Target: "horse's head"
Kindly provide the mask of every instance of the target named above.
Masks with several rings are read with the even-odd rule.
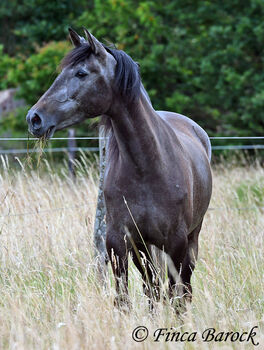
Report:
[[[87,118],[95,117],[107,113],[110,107],[113,96],[113,92],[112,87],[115,75],[116,60],[110,52],[93,36],[86,30],[85,31],[87,41],[69,28],[71,40],[75,47],[62,61],[62,71],[50,87],[38,101],[29,111],[27,115],[27,120],[29,127],[29,131],[36,136],[50,138],[56,131],[80,122]]]

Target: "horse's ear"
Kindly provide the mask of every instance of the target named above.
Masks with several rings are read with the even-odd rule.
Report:
[[[72,28],[68,28],[69,34],[71,40],[73,45],[76,47],[80,46],[81,44],[85,42],[85,39],[77,34],[77,32],[75,32]]]
[[[105,49],[101,43],[85,28],[83,28],[87,40],[90,45],[92,52],[97,55],[101,53],[105,53]]]

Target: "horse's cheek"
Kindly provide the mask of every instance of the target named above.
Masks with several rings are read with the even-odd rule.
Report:
[[[68,98],[73,100],[78,99],[79,96],[78,96],[81,92],[82,90],[80,85],[80,81],[76,79],[73,79],[70,84],[69,83],[67,88],[68,92]]]
[[[58,102],[62,103],[66,101],[67,101],[68,97],[68,91],[67,86],[62,86],[64,87],[61,87],[59,91],[58,91],[54,97],[56,101],[60,101]]]

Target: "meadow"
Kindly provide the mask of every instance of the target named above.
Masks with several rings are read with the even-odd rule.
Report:
[[[180,320],[168,303],[157,303],[155,313],[149,313],[147,300],[142,291],[141,279],[134,265],[130,262],[129,275],[129,291],[132,303],[132,311],[125,315],[112,306],[115,294],[113,277],[110,270],[104,283],[98,279],[93,247],[93,227],[96,205],[98,178],[97,167],[83,157],[78,161],[76,182],[67,175],[67,167],[53,169],[49,163],[42,160],[41,169],[26,170],[21,162],[15,171],[11,169],[6,159],[2,158],[0,174],[0,349],[77,349],[251,349],[256,348],[251,341],[230,341],[205,342],[201,335],[207,328],[214,328],[216,332],[249,332],[256,325],[254,342],[259,344],[256,349],[264,349],[264,264],[263,260],[264,244],[264,170],[259,163],[238,165],[234,162],[224,162],[213,167],[213,195],[200,236],[199,256],[192,280],[194,301]],[[167,341],[163,335],[155,342],[154,332],[160,328],[167,328],[169,332],[198,332],[195,341]],[[146,326],[150,334],[145,341],[137,342],[132,339],[132,331],[139,326]]]

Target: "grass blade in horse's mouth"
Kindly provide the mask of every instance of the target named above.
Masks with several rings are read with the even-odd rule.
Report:
[[[49,127],[49,128],[46,132],[44,136],[45,139],[48,139],[52,137],[55,131],[55,126],[53,126]]]

